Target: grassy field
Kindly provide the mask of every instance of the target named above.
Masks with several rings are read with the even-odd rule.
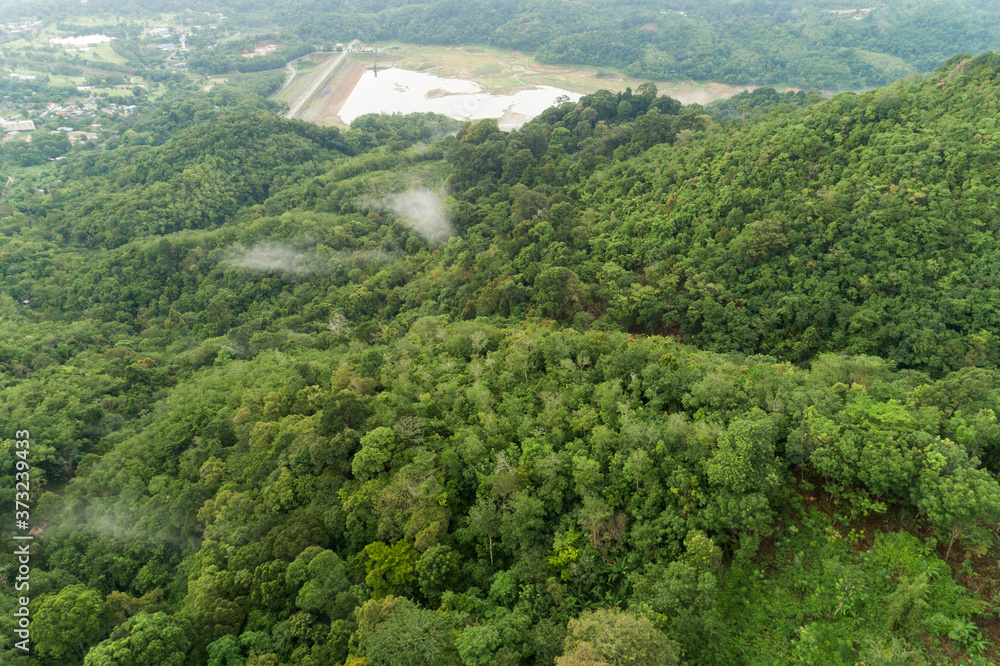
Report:
[[[254,39],[261,38],[274,33],[270,33],[264,30],[258,29],[244,32],[239,32],[217,40],[219,44],[226,43],[244,39]]]
[[[628,86],[636,87],[644,81],[609,72],[607,76],[597,79],[598,69],[594,68],[543,65],[534,61],[534,55],[485,47],[429,47],[409,45],[399,45],[405,55],[395,64],[400,68],[427,72],[441,77],[471,79],[496,93],[508,93],[536,85],[547,85],[564,88],[574,92],[587,93],[602,88],[621,90]]]
[[[86,60],[92,58],[92,54],[96,53],[99,59],[108,62],[119,64],[123,64],[127,62],[125,58],[114,52],[109,42],[103,44],[92,46],[90,51],[83,54]]]
[[[5,45],[3,55],[7,58],[24,61],[29,67],[35,63],[63,63],[71,67],[86,68],[105,71],[108,64],[124,64],[126,59],[115,53],[111,48],[110,43],[88,46],[89,51],[77,51],[77,47],[51,45],[46,38],[35,43],[43,45],[45,49],[32,52],[26,51],[30,44],[22,39]],[[16,72],[33,74],[38,72],[24,67],[15,68]],[[70,58],[79,57],[83,62],[71,62]],[[50,74],[53,79],[58,78]]]
[[[77,86],[84,85],[85,77],[68,76],[55,74],[48,74],[50,81],[50,85],[59,86]]]
[[[97,14],[93,15],[80,15],[74,16],[66,21],[74,25],[85,26],[100,26],[118,23],[123,17],[113,14]],[[149,16],[145,16],[137,22],[152,27],[168,27],[178,26],[180,23],[179,15],[175,13],[160,13],[160,14]],[[43,31],[51,28],[55,33],[59,32],[53,23],[43,27]]]
[[[47,42],[49,37],[59,37],[64,36],[63,31],[59,30],[54,23],[46,23],[36,34]],[[80,17],[81,19],[90,17]]]
[[[300,72],[306,73],[320,64],[325,62],[335,55],[334,53],[314,53],[305,56],[293,62],[293,66]]]
[[[159,85],[154,88],[152,88],[147,100],[153,101],[157,101],[161,99],[166,96],[167,90],[165,86]],[[147,86],[151,86],[151,83],[147,83]],[[151,88],[147,87],[147,91]]]
[[[22,37],[10,41],[3,44],[2,48],[6,55],[13,52],[19,51],[29,45],[29,42],[26,38]]]
[[[229,79],[222,77],[213,77],[208,80],[205,84],[201,86],[201,89],[207,92],[224,84],[228,82]]]
[[[84,77],[68,76],[55,74],[27,68],[17,68],[12,71],[19,74],[34,75],[40,78],[45,76],[49,77],[50,85],[63,87],[68,86],[78,86],[84,84]]]
[[[631,86],[633,90],[649,80],[632,78],[612,69],[584,66],[546,65],[536,62],[532,54],[477,46],[431,47],[399,44],[405,55],[395,64],[401,68],[427,72],[441,77],[473,80],[492,92],[504,94],[539,85],[553,86],[580,93],[591,93],[601,89],[617,92]],[[730,97],[748,87],[689,81],[656,82],[658,90],[685,103],[706,103],[715,99]]]
[[[108,95],[119,97],[125,96],[132,97],[133,95],[130,88],[126,87],[106,88],[107,87],[96,88],[96,87],[88,91],[83,91],[83,94]]]

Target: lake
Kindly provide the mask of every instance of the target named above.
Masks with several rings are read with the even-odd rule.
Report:
[[[538,85],[512,94],[500,95],[491,94],[474,82],[461,79],[448,79],[425,73],[393,68],[379,70],[377,75],[372,71],[365,72],[338,113],[343,122],[349,123],[359,116],[370,113],[398,113],[431,112],[445,115],[458,120],[497,118],[501,129],[516,129],[554,104],[560,98],[575,102],[583,95],[549,86]]]

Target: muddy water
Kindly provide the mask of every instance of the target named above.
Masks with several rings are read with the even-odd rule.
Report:
[[[548,86],[537,86],[511,94],[496,95],[485,92],[478,84],[466,80],[441,78],[427,73],[392,68],[379,71],[377,76],[371,71],[366,71],[340,110],[339,116],[347,124],[359,116],[368,113],[395,113],[434,112],[460,120],[471,120],[496,117],[502,130],[517,128],[555,103],[562,97],[572,101],[579,100],[581,94]]]

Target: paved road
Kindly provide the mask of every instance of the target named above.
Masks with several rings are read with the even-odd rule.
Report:
[[[286,67],[291,73],[291,75],[277,92],[272,95],[272,98],[279,97],[297,76],[297,71],[292,65],[291,61],[286,63]]]
[[[271,95],[271,99],[275,99],[283,93],[295,79],[299,72],[293,67],[293,63],[315,54],[328,54],[331,52],[325,51],[314,51],[305,55],[287,62],[285,67],[291,74],[279,90],[275,93]]]
[[[353,39],[337,57],[324,65],[320,73],[316,75],[315,82],[292,103],[291,102],[289,111],[283,116],[286,118],[294,118],[302,107],[318,90],[327,80],[334,70],[348,54],[349,50],[359,41]]]

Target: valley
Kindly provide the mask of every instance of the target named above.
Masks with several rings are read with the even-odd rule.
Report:
[[[435,76],[441,80],[470,81],[486,94],[499,97],[547,87],[573,94],[589,94],[601,89],[619,92],[630,87],[634,89],[648,81],[628,77],[612,70],[593,67],[575,67],[541,64],[528,54],[484,47],[431,47],[408,44],[365,47],[389,54],[396,48],[400,54],[390,65],[393,69]],[[293,105],[289,114],[320,124],[347,125],[339,112],[351,99],[365,71],[371,72],[373,67],[360,53],[343,63],[331,74],[331,64],[339,55],[315,54],[305,57],[308,67],[290,79],[274,98]],[[686,104],[697,103],[703,105],[756,87],[682,81],[678,82],[655,82],[659,91]],[[374,93],[369,87],[376,83],[373,79],[355,98],[353,105],[360,106],[358,99],[364,99],[364,112],[406,113],[426,111],[443,107],[417,101],[403,102],[387,92]],[[502,123],[507,129],[536,115],[548,105],[542,102],[533,104],[529,113],[511,111]],[[472,106],[444,114],[460,119],[478,116],[471,109],[483,107],[474,101]],[[487,107],[499,107],[492,117],[504,118],[505,105],[498,100]],[[563,92],[556,92],[547,98],[552,101]]]

